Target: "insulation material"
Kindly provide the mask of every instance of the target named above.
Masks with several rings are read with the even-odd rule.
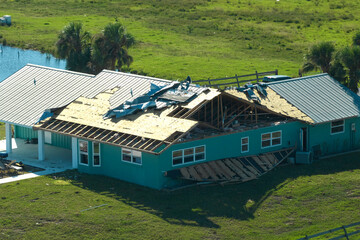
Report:
[[[268,88],[265,89],[266,93],[266,98],[263,93],[258,93],[260,92],[256,90],[252,92],[260,99],[260,104],[265,107],[274,112],[293,118],[306,122],[310,123],[314,123],[314,121],[313,120],[283,98],[274,91],[268,87]],[[253,101],[243,92],[239,92],[239,91],[235,89],[231,89],[229,90],[225,90],[225,92],[246,101]]]
[[[169,137],[175,132],[187,132],[198,124],[196,121],[174,118],[166,116],[175,108],[171,107],[167,108],[161,111],[152,109],[149,109],[145,112],[142,111],[138,113],[130,115],[117,119],[103,119],[103,115],[110,110],[110,103],[109,101],[115,92],[119,91],[119,87],[103,92],[92,98],[80,97],[63,109],[57,112],[55,119],[71,122],[113,131],[159,140],[163,141]]]

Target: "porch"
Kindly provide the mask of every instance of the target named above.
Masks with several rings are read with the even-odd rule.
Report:
[[[12,138],[11,145],[13,150],[9,153],[8,160],[14,160],[23,162],[24,164],[33,166],[56,172],[74,168],[72,167],[72,152],[71,150],[44,144],[44,153],[45,159],[41,161],[39,160],[38,151],[38,144],[26,143],[25,139],[16,138]],[[6,152],[6,140],[0,140],[0,152]]]

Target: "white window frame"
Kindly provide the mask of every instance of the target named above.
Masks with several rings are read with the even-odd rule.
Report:
[[[263,149],[277,146],[281,146],[282,144],[282,130],[276,130],[278,131],[269,132],[261,134],[261,149]],[[263,135],[267,135],[265,134],[270,134],[270,145],[268,146],[263,147]],[[273,140],[275,140],[276,139],[280,139],[280,143],[278,144],[273,145]],[[273,138],[273,134],[277,133],[280,132],[280,137]]]
[[[188,148],[180,149],[179,149],[172,151],[172,156],[171,160],[172,162],[172,166],[177,166],[189,164],[196,162],[201,162],[206,160],[206,145],[200,145],[198,146]],[[193,151],[193,153],[186,156],[193,156],[193,160],[185,163],[184,160],[185,159],[185,150],[189,150],[187,149],[192,149]],[[181,163],[177,164],[174,164],[174,152],[181,152]],[[196,160],[196,155],[203,154],[204,156],[204,158],[199,160]],[[199,153],[196,153],[196,148],[199,148],[202,147],[204,148],[204,151]],[[180,160],[180,157],[176,157],[179,158]]]
[[[89,166],[89,142],[84,140],[79,140],[78,144],[79,156],[79,165],[88,166]],[[81,151],[80,147],[80,143],[83,142],[87,144],[87,152],[85,152]],[[88,162],[87,160],[87,164],[81,162],[81,156],[82,154],[87,156]]]
[[[93,159],[92,163],[93,167],[101,167],[101,144],[98,142],[92,142],[92,161]],[[95,153],[95,149],[94,145],[96,144],[99,144],[99,153]],[[99,165],[95,165],[95,156],[98,156],[99,158]]]
[[[345,120],[344,119],[340,120],[332,121],[330,124],[330,135],[334,135],[344,133],[345,131]],[[339,128],[337,127],[342,127],[342,131],[336,132],[333,133],[333,129],[335,128]],[[335,122],[339,122],[342,121],[342,124],[335,126],[333,126],[334,121]]]
[[[126,148],[122,148],[121,153],[121,160],[124,162],[137,165],[141,166],[142,164],[142,152],[140,151],[138,151]],[[131,161],[129,161],[123,160],[123,156],[124,152],[123,151],[126,150],[131,152]],[[134,153],[138,153],[136,154],[140,153],[140,161],[141,163],[134,162]]]
[[[249,136],[241,138],[241,153],[245,153],[249,152]],[[247,139],[247,143],[245,144],[243,144],[243,139]],[[243,146],[247,146],[247,150],[245,151],[243,151]]]

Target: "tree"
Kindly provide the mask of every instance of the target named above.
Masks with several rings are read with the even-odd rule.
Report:
[[[347,73],[343,64],[340,60],[339,56],[339,52],[335,55],[334,59],[335,58],[330,68],[329,75],[344,85],[348,87],[349,87],[347,76]]]
[[[353,38],[353,45],[356,46],[354,45],[360,46],[360,32],[357,32]]]
[[[59,58],[66,59],[67,63],[66,67],[68,70],[84,72],[89,72],[88,64],[91,58],[91,36],[89,32],[83,30],[82,24],[78,22],[70,22],[62,31],[58,36],[58,40],[56,43],[56,52]]]
[[[333,60],[333,56],[335,51],[335,47],[333,43],[331,42],[322,42],[312,46],[309,50],[309,51],[305,56],[306,61],[302,68],[302,72],[307,72],[315,70],[319,68],[320,68],[322,72],[326,73],[330,73],[331,64]]]
[[[339,53],[339,59],[345,67],[347,71],[348,75],[348,86],[353,92],[357,93],[358,91],[358,86],[360,78],[360,46],[354,45],[355,46],[347,47],[343,48]]]
[[[102,33],[96,36],[93,43],[92,62],[92,67],[94,72],[98,72],[105,68],[112,70],[120,70],[123,65],[127,65],[129,67],[132,62],[133,62],[133,58],[128,54],[128,49],[134,45],[135,41],[134,37],[130,34],[126,33],[125,27],[120,23],[111,23],[106,26],[105,27]]]

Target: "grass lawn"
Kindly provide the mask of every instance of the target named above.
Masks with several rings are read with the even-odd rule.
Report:
[[[303,56],[309,46],[318,41],[334,41],[338,47],[350,44],[355,32],[360,30],[359,20],[360,2],[351,0],[307,0],[280,1],[268,0],[184,0],[180,1],[168,0],[104,0],[100,1],[86,0],[18,0],[14,1],[0,0],[0,15],[8,14],[12,15],[13,26],[9,27],[0,27],[0,43],[5,39],[8,44],[24,48],[31,48],[50,52],[54,51],[54,45],[58,32],[70,21],[81,21],[90,32],[97,33],[108,23],[116,19],[126,25],[129,32],[134,35],[139,44],[130,51],[135,60],[131,69],[153,76],[170,79],[184,79],[189,75],[195,80],[230,76],[278,69],[280,73],[296,77],[303,61]]]
[[[153,190],[105,177],[80,174],[74,170],[50,176],[45,176],[29,180],[0,185],[0,239],[7,239],[135,239],[294,239],[354,222],[359,221],[360,197],[360,155],[357,153],[331,159],[322,160],[307,166],[282,166],[257,180],[241,184],[223,186],[204,186],[185,189],[170,193]],[[85,210],[102,204],[107,204],[101,207]]]
[[[1,122],[0,123],[0,140],[5,139],[5,124]]]

